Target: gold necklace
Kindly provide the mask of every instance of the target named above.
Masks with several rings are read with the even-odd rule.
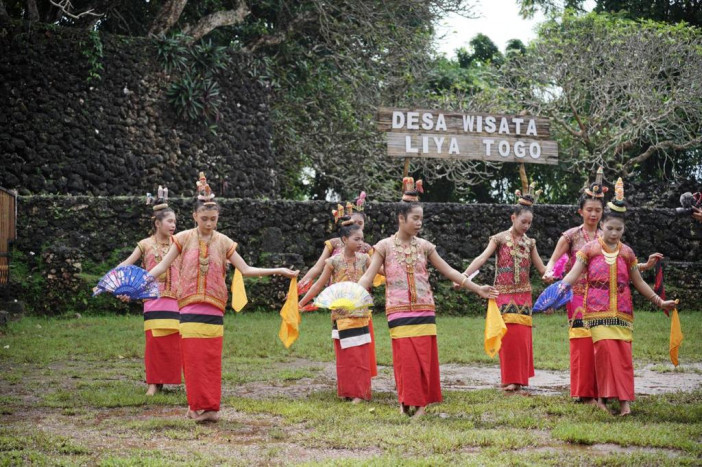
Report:
[[[521,271],[521,260],[530,256],[528,249],[529,242],[524,238],[524,234],[517,243],[514,238],[512,232],[512,228],[510,228],[508,232],[506,243],[510,250],[510,254],[513,258],[514,280],[515,284],[519,283]]]
[[[395,234],[394,239],[394,248],[393,248],[396,259],[405,269],[409,273],[413,273],[418,257],[418,244],[416,237],[412,237],[408,246],[403,246],[397,234]]]
[[[200,271],[202,275],[206,275],[208,273],[210,260],[209,255],[209,245],[214,235],[214,232],[211,233],[210,237],[207,242],[203,242],[200,237],[200,233],[198,228],[197,233],[198,233],[199,251],[199,261]]]
[[[622,242],[618,241],[613,251],[609,249],[602,237],[598,237],[598,240],[601,246],[602,251],[605,261],[609,266],[615,264],[621,248],[621,243]]]

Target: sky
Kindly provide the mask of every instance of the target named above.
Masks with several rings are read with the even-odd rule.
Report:
[[[503,53],[509,39],[519,39],[526,44],[536,36],[535,29],[538,23],[544,21],[543,13],[537,12],[532,19],[525,20],[519,16],[519,8],[515,0],[481,0],[475,2],[474,15],[479,17],[475,19],[468,19],[454,14],[450,15],[437,26],[436,44],[438,51],[450,58],[455,58],[455,50],[461,47],[468,47],[468,43],[476,34],[481,33],[487,35]],[[588,1],[585,5],[585,9],[591,9],[594,2]]]

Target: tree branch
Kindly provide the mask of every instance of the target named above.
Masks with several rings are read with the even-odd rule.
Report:
[[[159,35],[164,34],[170,30],[177,22],[181,15],[188,1],[189,0],[168,0],[159,11],[149,30],[149,35]]]
[[[314,20],[316,16],[313,12],[309,11],[300,15],[288,24],[288,27],[275,34],[262,36],[246,45],[243,50],[247,52],[252,52],[260,47],[280,44],[286,40],[296,29],[298,27]]]
[[[664,141],[650,146],[642,153],[626,162],[623,166],[623,175],[625,176],[629,174],[631,169],[637,164],[642,162],[649,158],[657,152],[669,150],[678,151],[682,151],[702,144],[702,137],[699,137],[682,144],[679,144],[673,141]]]
[[[73,9],[73,7],[70,0],[62,0],[58,2],[53,0],[49,0],[52,5],[60,10],[64,14],[69,17],[73,19],[79,19],[84,16],[89,15],[99,17],[103,16],[102,14],[94,13],[92,9],[87,10],[76,15],[76,14],[71,13],[71,9]]]
[[[34,22],[39,21],[39,14],[36,2],[36,0],[27,0],[27,13],[29,21]]]
[[[215,29],[220,27],[240,24],[250,14],[250,10],[244,1],[239,4],[238,9],[215,12],[200,19],[194,26],[189,24],[182,29],[184,33],[192,38],[192,41],[196,41],[203,37]]]

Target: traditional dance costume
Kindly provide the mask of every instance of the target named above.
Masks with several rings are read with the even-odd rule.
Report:
[[[598,398],[594,362],[594,348],[590,330],[583,324],[584,297],[587,284],[587,274],[582,274],[573,285],[573,299],[566,305],[569,325],[571,397],[588,398]],[[561,235],[567,240],[569,246],[568,255],[568,261],[565,268],[566,275],[575,263],[577,253],[584,245],[593,240],[589,236],[583,225],[569,229]],[[600,237],[602,233],[598,228],[596,237]]]
[[[228,297],[228,292],[225,281],[228,260],[236,251],[237,243],[217,231],[212,232],[210,240],[206,242],[201,240],[198,228],[181,232],[174,236],[174,242],[181,256],[180,279],[178,289],[178,301],[180,308],[180,330],[184,372],[188,403],[191,410],[219,411],[221,396],[221,368],[223,329],[223,316]]]
[[[179,310],[176,293],[179,276],[179,263],[177,259],[167,270],[164,274],[157,278],[159,288],[160,298],[144,302],[145,359],[146,379],[147,384],[181,384],[182,367],[179,328]],[[168,252],[171,242],[160,245],[155,236],[141,240],[137,245],[142,255],[143,267],[148,270],[156,266]]]
[[[375,365],[374,349],[372,343],[370,310],[364,310],[361,316],[349,316],[342,310],[332,310],[332,319],[333,325],[332,334],[336,357],[337,379],[337,392],[339,397],[358,398],[370,401],[371,395],[371,377],[377,374],[377,369],[371,367]],[[326,264],[333,268],[332,283],[347,281],[357,282],[368,267],[371,258],[365,253],[355,253],[353,261],[347,260],[342,252],[326,260]]]
[[[586,244],[577,254],[577,259],[587,266],[587,282],[584,297],[584,306],[583,321],[590,330],[594,344],[594,363],[598,396],[602,398],[616,398],[622,401],[634,401],[634,376],[632,356],[633,324],[633,303],[629,285],[630,271],[637,266],[637,260],[631,248],[622,243],[613,251],[609,250],[603,240],[600,238]]]
[[[431,403],[442,401],[435,318],[435,306],[427,268],[428,258],[435,250],[435,245],[425,240],[413,236],[410,246],[403,247],[396,235],[378,242],[374,247],[375,253],[383,258],[386,281],[386,311],[392,343],[393,366],[399,402],[407,406],[416,406],[423,407]]]
[[[496,301],[508,330],[503,338],[499,353],[500,359],[502,385],[517,384],[527,387],[529,378],[534,376],[532,337],[532,304],[531,285],[529,277],[532,250],[535,246],[535,241],[525,235],[517,242],[512,235],[512,228],[495,235],[489,239],[497,245],[496,255],[495,286],[499,293]]]

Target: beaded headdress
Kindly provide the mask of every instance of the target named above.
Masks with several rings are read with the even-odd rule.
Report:
[[[518,198],[517,203],[526,206],[531,206],[536,203],[539,197],[543,192],[542,190],[535,190],[536,183],[534,181],[529,185],[525,170],[522,164],[520,167],[520,175],[522,186],[522,190],[515,190],[515,194]]]
[[[626,206],[624,200],[624,188],[623,181],[620,176],[615,184],[614,193],[614,198],[607,203],[607,207],[614,211],[622,213],[626,212]]]
[[[150,193],[146,193],[146,204],[149,205],[153,204],[153,211],[157,211],[169,208],[167,203],[168,199],[168,188],[159,185],[156,198]]]
[[[596,181],[584,190],[585,194],[591,198],[599,199],[604,197],[604,195],[608,190],[607,186],[603,186],[603,168],[600,166],[596,174]]]
[[[402,184],[402,201],[411,202],[419,202],[419,194],[424,192],[423,188],[423,184],[422,180],[415,181],[413,177],[404,177]]]
[[[348,201],[345,206],[338,204],[336,209],[332,210],[332,214],[334,218],[334,223],[337,224],[340,222],[342,226],[348,225],[353,222],[350,218],[354,212],[363,212],[365,203],[366,195],[365,191],[362,191],[356,201],[355,205]]]
[[[198,200],[203,202],[205,206],[213,205],[217,204],[213,200],[215,196],[207,182],[204,172],[200,172],[199,179],[196,184],[197,198]]]

